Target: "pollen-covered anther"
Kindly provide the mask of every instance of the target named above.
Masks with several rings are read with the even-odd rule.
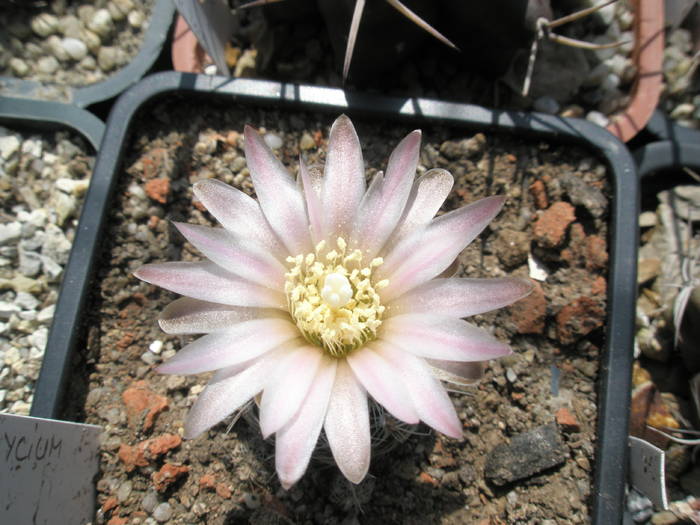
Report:
[[[381,258],[375,258],[366,265],[362,264],[362,251],[356,250],[348,251],[346,241],[340,236],[336,242],[336,248],[326,251],[327,245],[323,240],[315,248],[314,252],[286,258],[291,267],[286,274],[285,290],[291,314],[301,332],[308,341],[323,348],[331,356],[342,357],[352,350],[375,338],[385,309],[377,291],[388,284],[387,280],[374,283],[372,277],[373,271],[384,262]]]

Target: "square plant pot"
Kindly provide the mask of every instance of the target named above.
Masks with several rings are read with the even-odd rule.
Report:
[[[0,297],[3,304],[2,329],[0,348],[3,356],[0,386],[2,390],[1,410],[22,415],[28,414],[56,302],[78,221],[78,217],[94,163],[95,155],[104,131],[104,123],[90,113],[74,106],[53,102],[0,97],[0,126],[2,130],[2,157],[0,161],[0,197],[2,208],[0,251],[2,255]],[[54,332],[63,332],[59,326]]]
[[[160,55],[168,36],[175,9],[172,0],[156,0],[153,4],[150,17],[142,24],[146,25],[138,51],[129,62],[119,69],[110,73],[105,79],[92,84],[74,86],[46,83],[9,76],[0,76],[0,94],[7,96],[70,103],[82,108],[116,97],[147,74]],[[66,33],[66,37],[76,40],[77,34]],[[48,10],[47,15],[56,19]]]
[[[62,292],[54,321],[67,329],[50,337],[32,415],[85,421],[105,426],[102,473],[98,486],[104,517],[142,512],[175,512],[189,520],[208,522],[242,519],[339,520],[362,511],[364,521],[402,522],[412,515],[419,522],[469,522],[486,516],[505,520],[574,518],[601,524],[621,521],[627,463],[627,431],[636,277],[638,183],[631,155],[617,139],[589,122],[533,114],[494,111],[475,106],[420,99],[395,99],[325,88],[164,72],[147,78],[122,96],[111,113],[66,275],[73,285]],[[369,173],[383,168],[392,148],[410,129],[421,128],[425,136],[418,170],[443,167],[453,172],[456,183],[443,211],[499,192],[509,199],[500,217],[459,257],[461,275],[486,277],[509,274],[526,277],[533,271],[542,279],[531,296],[510,308],[472,318],[512,346],[514,355],[491,363],[481,384],[452,397],[466,431],[464,440],[452,440],[378,416],[374,429],[392,439],[378,442],[368,479],[352,489],[327,461],[328,453],[322,442],[304,478],[290,491],[283,491],[274,476],[271,444],[260,437],[257,425],[238,424],[231,433],[221,424],[195,440],[180,442],[182,420],[205,379],[160,376],[151,369],[186,342],[160,333],[155,319],[174,295],[137,281],[130,273],[144,263],[201,258],[168,225],[169,220],[212,223],[192,199],[191,183],[212,176],[251,192],[240,141],[244,123],[264,128],[265,137],[290,169],[299,153],[312,165],[322,161],[327,127],[339,113],[348,113],[357,127]],[[507,476],[493,475],[494,456],[510,442],[525,443],[525,457],[548,435],[556,441],[560,457],[535,473]],[[128,453],[153,444],[172,443],[143,465]]]

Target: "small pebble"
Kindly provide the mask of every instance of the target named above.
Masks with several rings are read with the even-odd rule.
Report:
[[[158,494],[154,491],[149,491],[143,498],[141,503],[143,510],[148,513],[152,513],[158,504]]]
[[[555,114],[559,111],[560,107],[559,103],[552,97],[548,96],[542,96],[535,100],[533,106],[536,111],[549,114]]]
[[[586,120],[587,120],[601,127],[605,127],[609,124],[609,119],[605,115],[598,111],[589,111],[586,116]]]
[[[46,37],[54,33],[58,30],[58,18],[50,13],[41,13],[33,18],[31,22],[31,28],[39,37]]]
[[[172,514],[172,508],[167,502],[163,502],[156,506],[153,512],[153,518],[162,523],[167,521],[171,518]]]
[[[88,28],[102,38],[106,38],[114,29],[114,24],[109,10],[105,9],[100,9],[96,11],[87,25]]]
[[[275,150],[281,148],[283,145],[283,140],[279,136],[272,133],[268,133],[263,136],[265,142],[271,149]]]
[[[69,57],[74,60],[79,61],[87,56],[88,50],[87,45],[82,41],[76,38],[66,37],[60,42],[64,50]]]

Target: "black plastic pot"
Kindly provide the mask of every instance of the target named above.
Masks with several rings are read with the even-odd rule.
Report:
[[[158,57],[168,36],[175,9],[172,0],[157,0],[148,22],[149,26],[138,54],[124,67],[110,76],[106,80],[90,85],[79,87],[45,85],[36,81],[24,80],[11,77],[0,77],[0,93],[7,96],[43,100],[53,100],[73,104],[79,107],[86,107],[92,104],[110,99],[118,95],[140,80],[150,69]]]
[[[95,116],[87,111],[74,106],[56,102],[13,98],[0,96],[0,124],[15,125],[22,127],[53,129],[60,128],[69,128],[83,135],[89,142],[97,152],[104,133],[105,124]]]
[[[633,153],[637,165],[640,178],[644,178],[655,173],[677,171],[684,167],[700,171],[700,131],[680,126],[657,109],[645,129],[646,133],[652,137],[652,141],[637,149]]]
[[[608,319],[606,349],[602,356],[598,401],[597,451],[594,485],[593,522],[598,524],[621,523],[627,467],[627,443],[636,285],[639,191],[634,162],[626,147],[606,131],[588,122],[530,113],[495,111],[476,106],[421,99],[400,99],[345,92],[335,89],[242,79],[233,79],[169,72],[148,77],[121,96],[111,113],[82,214],[80,226],[64,278],[72,286],[64,286],[57,305],[53,330],[49,339],[32,409],[32,415],[52,418],[59,414],[71,356],[78,334],[88,288],[99,250],[104,224],[132,120],[142,106],[156,97],[175,92],[194,94],[217,100],[277,107],[301,107],[310,111],[345,112],[418,124],[443,123],[451,126],[523,135],[586,148],[608,165],[614,189],[614,201],[611,213],[611,252],[608,291]]]

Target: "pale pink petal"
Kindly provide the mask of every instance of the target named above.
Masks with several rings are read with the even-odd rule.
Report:
[[[533,290],[533,284],[529,280],[514,278],[449,278],[445,279],[433,279],[413,289],[390,303],[389,310],[392,315],[403,313],[431,313],[459,317],[467,317],[504,307],[528,295]]]
[[[318,191],[315,187],[310,173],[302,158],[300,156],[299,163],[300,170],[299,177],[301,181],[306,203],[306,207],[309,219],[310,231],[313,244],[315,245],[322,240],[323,228],[323,208]]]
[[[354,351],[347,355],[347,361],[356,377],[374,399],[398,419],[410,424],[418,423],[419,418],[408,396],[407,388],[408,384],[404,385],[403,379],[392,365],[379,355],[369,345]]]
[[[319,347],[305,345],[287,356],[277,364],[270,374],[263,393],[260,406],[260,427],[264,438],[268,437],[287,423],[298,411],[310,388],[323,356],[323,351]]]
[[[409,290],[436,276],[446,269],[463,249],[482,231],[501,209],[505,200],[501,195],[485,198],[436,218],[423,230],[418,231],[399,242],[384,258],[384,264],[377,269],[377,279],[389,279],[389,284],[381,293],[383,301],[388,302]]]
[[[325,167],[321,197],[324,214],[324,238],[334,241],[336,237],[341,236],[348,240],[362,198],[365,190],[365,174],[363,158],[359,140],[351,121],[347,116],[341,115],[333,124],[331,128]]]
[[[192,334],[216,332],[225,330],[238,323],[255,319],[269,318],[274,317],[278,318],[286,315],[279,309],[239,307],[204,301],[187,297],[182,297],[172,302],[164,309],[159,318],[159,324],[162,330],[169,334]]]
[[[389,160],[386,175],[379,185],[372,184],[361,202],[353,235],[353,244],[361,244],[366,257],[370,259],[374,257],[384,245],[396,227],[403,212],[413,184],[419,156],[421,135],[421,131],[416,130],[403,139],[392,153]]]
[[[463,320],[441,315],[429,314],[403,314],[387,318],[380,327],[380,338],[416,355],[427,358],[451,361],[482,361],[502,357],[511,353],[509,346],[501,342],[483,330],[472,325]]]
[[[304,200],[294,181],[286,169],[273,153],[256,131],[251,126],[245,126],[245,154],[251,176],[259,203],[265,217],[275,233],[288,250],[291,255],[305,254],[311,252],[311,242]]]
[[[418,178],[414,183],[398,226],[388,243],[387,248],[394,245],[400,240],[428,224],[438,211],[451,191],[454,181],[453,177],[447,170],[437,168],[429,170]]]
[[[279,241],[267,222],[257,201],[241,191],[220,181],[213,179],[205,179],[194,183],[193,190],[195,195],[224,228],[242,238],[254,239],[281,260],[285,259],[288,254]]]
[[[363,480],[369,468],[371,449],[371,443],[369,423],[368,401],[365,391],[355,378],[352,371],[346,361],[339,359],[334,383],[324,425],[325,431],[334,459],[344,476],[353,483],[358,484]]]
[[[240,367],[234,367],[228,370],[220,371],[214,376],[195,402],[188,415],[185,423],[184,436],[186,440],[195,438],[237,410],[262,390],[267,379],[270,362],[281,355],[284,350],[264,355],[257,359],[249,362],[248,366],[241,371]]]
[[[166,362],[158,367],[157,372],[167,374],[184,374],[189,375],[223,368],[252,359],[269,351],[288,341],[299,337],[299,332],[295,325],[287,320],[276,318],[246,321],[233,325],[227,330],[206,335],[185,346]]]
[[[287,309],[287,302],[283,293],[250,282],[226,271],[210,261],[200,262],[178,262],[180,261],[145,265],[134,272],[135,276],[144,281],[182,295],[206,301],[238,306]]]
[[[175,222],[174,224],[187,240],[199,250],[203,255],[222,268],[252,282],[277,290],[284,289],[286,267],[282,263],[263,247],[252,240],[239,238],[225,229]]]
[[[449,397],[440,383],[432,374],[430,369],[424,360],[402,351],[385,342],[377,342],[375,346],[379,354],[386,359],[400,371],[406,384],[411,386],[408,390],[411,399],[421,420],[445,435],[456,438],[462,438],[462,426]]]
[[[282,428],[276,432],[276,444],[275,459],[276,469],[282,486],[288,490],[305,472],[318,439],[325,417],[336,372],[337,360],[324,356],[322,362],[306,397],[297,414]]]

